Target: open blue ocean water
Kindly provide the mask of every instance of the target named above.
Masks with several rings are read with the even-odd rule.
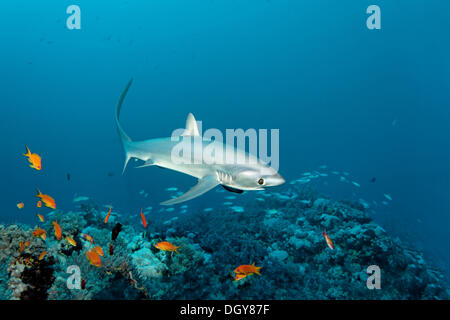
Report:
[[[207,264],[219,264],[212,254],[223,249],[219,243],[215,249],[203,239],[188,237],[183,225],[189,225],[189,216],[211,207],[215,218],[219,210],[227,210],[226,201],[247,208],[247,203],[257,203],[262,193],[249,191],[239,194],[217,192],[221,186],[188,202],[173,206],[173,212],[158,203],[171,198],[170,188],[186,191],[197,183],[196,179],[178,172],[151,167],[136,169],[132,159],[122,176],[124,156],[115,122],[115,109],[119,96],[130,78],[135,79],[122,106],[121,121],[123,128],[134,141],[167,136],[176,128],[184,128],[188,113],[193,113],[204,129],[279,129],[279,173],[287,180],[284,185],[270,188],[267,192],[282,193],[292,187],[320,194],[319,198],[363,204],[365,213],[393,239],[398,238],[405,246],[423,253],[429,267],[450,276],[450,249],[448,239],[450,220],[450,52],[448,15],[450,7],[449,1],[290,1],[286,0],[248,1],[197,0],[185,1],[22,1],[1,1],[0,8],[0,99],[1,193],[0,224],[28,226],[33,229],[39,224],[36,213],[48,214],[52,209],[36,207],[36,189],[53,197],[62,216],[80,209],[74,198],[84,196],[97,205],[100,217],[104,217],[108,204],[125,219],[134,217],[139,235],[141,208],[153,207],[146,214],[149,226],[157,223],[154,237],[163,240],[185,236],[214,257]],[[273,255],[278,251],[287,252],[292,263],[300,263],[287,241],[266,252],[244,254],[247,259]],[[366,8],[373,3],[381,7],[381,30],[368,30]],[[68,30],[66,8],[73,4],[81,8],[81,30]],[[42,157],[42,171],[31,169],[24,155],[27,146]],[[180,295],[173,298],[237,298],[239,293],[220,295]],[[205,215],[204,229],[195,230],[198,234],[215,232],[216,224]],[[185,221],[166,234],[165,223],[175,217]],[[238,220],[229,225],[228,231],[237,238],[243,232]],[[308,172],[320,174],[301,186],[296,181]],[[291,207],[285,199],[280,206],[261,207],[263,212]],[[297,296],[277,292],[267,298],[291,298]],[[280,223],[271,227],[278,233],[291,228]],[[321,239],[324,226],[310,222]],[[261,277],[248,279],[250,287],[265,277],[263,271]],[[247,231],[245,241],[262,235]],[[256,216],[250,220],[257,224],[269,218]],[[53,237],[53,228],[48,224],[48,238]],[[243,259],[234,266],[253,262]],[[119,298],[113,294],[96,298]],[[24,209],[16,208],[19,202],[24,202]],[[336,224],[332,230],[345,229]]]

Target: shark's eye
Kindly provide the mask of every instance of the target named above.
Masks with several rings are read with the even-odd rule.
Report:
[[[260,178],[258,181],[259,186],[260,185],[263,185],[264,183],[264,179]]]

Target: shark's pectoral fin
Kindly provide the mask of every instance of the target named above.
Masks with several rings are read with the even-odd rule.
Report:
[[[188,191],[180,196],[179,197],[162,202],[161,205],[171,205],[179,203],[190,200],[199,196],[203,194],[220,184],[219,183],[214,176],[207,176],[199,180],[198,183]]]
[[[146,161],[145,162],[143,165],[141,165],[134,168],[141,168],[155,165],[155,162],[153,160],[150,159]]]

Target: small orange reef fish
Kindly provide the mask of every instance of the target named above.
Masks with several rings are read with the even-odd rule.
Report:
[[[40,222],[44,222],[44,218],[41,214],[37,214],[38,219],[39,217]]]
[[[30,162],[30,167],[35,169],[37,170],[41,170],[41,157],[35,153],[31,153],[30,149],[26,146],[27,152],[26,154],[22,154],[27,157],[28,157],[28,161]]]
[[[52,223],[54,227],[54,231],[55,237],[58,239],[56,240],[61,240],[62,236],[62,231],[60,226],[57,221],[56,221],[52,222]]]
[[[263,267],[256,267],[254,262],[250,265],[242,265],[236,268],[235,271],[236,274],[246,275],[251,275],[255,273],[259,275],[261,275],[260,274],[259,270]]]
[[[93,250],[88,250],[86,253],[86,257],[90,264],[96,267],[101,267],[102,264],[101,263],[100,255],[97,252]]]
[[[44,259],[44,258],[47,254],[47,251],[45,251],[40,254],[38,259],[40,260],[40,261]]]
[[[67,238],[65,238],[68,243],[73,246],[76,247],[77,245],[76,241],[74,239],[67,236],[65,237]]]
[[[38,202],[37,200],[36,206],[39,208],[43,207],[42,206],[42,202],[39,200]]]
[[[97,246],[91,249],[96,252],[99,256],[104,256],[104,252],[102,248],[99,246]]]
[[[82,233],[81,236],[84,240],[89,241],[91,243],[95,244],[94,240],[90,235]]]
[[[24,205],[24,204],[25,203],[21,202],[17,204],[17,208],[19,209],[23,209]]]
[[[329,248],[333,250],[334,249],[334,245],[331,239],[327,233],[325,232],[327,231],[323,231],[323,233],[322,233],[325,238],[327,244]]]
[[[243,279],[248,275],[243,274],[239,274],[237,273],[234,278],[234,281],[238,281]]]
[[[26,241],[26,242],[21,241],[20,244],[19,252],[22,253],[26,247],[28,247],[30,245],[30,241]]]
[[[141,218],[144,228],[148,227],[147,226],[147,222],[142,210],[141,208]]]
[[[56,204],[54,199],[48,195],[42,194],[39,189],[37,190],[38,194],[36,196],[40,198],[46,207],[48,207],[52,209],[56,209]]]
[[[175,246],[169,242],[165,241],[155,244],[155,246],[156,248],[161,250],[164,251],[170,251],[178,253],[177,250],[177,249],[181,247],[177,246]]]
[[[34,232],[33,231],[32,236],[41,238],[42,240],[46,240],[46,231],[40,228],[36,228]]]
[[[107,223],[111,213],[111,207],[109,207],[109,211],[106,217],[105,218],[104,223],[106,224]]]

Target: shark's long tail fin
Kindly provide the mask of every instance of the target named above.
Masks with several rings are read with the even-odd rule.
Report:
[[[125,160],[123,169],[122,174],[124,173],[126,167],[129,160],[130,160],[131,156],[129,152],[129,148],[132,141],[131,139],[125,132],[122,128],[120,123],[119,120],[121,110],[124,99],[133,81],[131,78],[121,95],[118,101],[116,109],[116,123],[118,132],[120,136],[125,155]]]

